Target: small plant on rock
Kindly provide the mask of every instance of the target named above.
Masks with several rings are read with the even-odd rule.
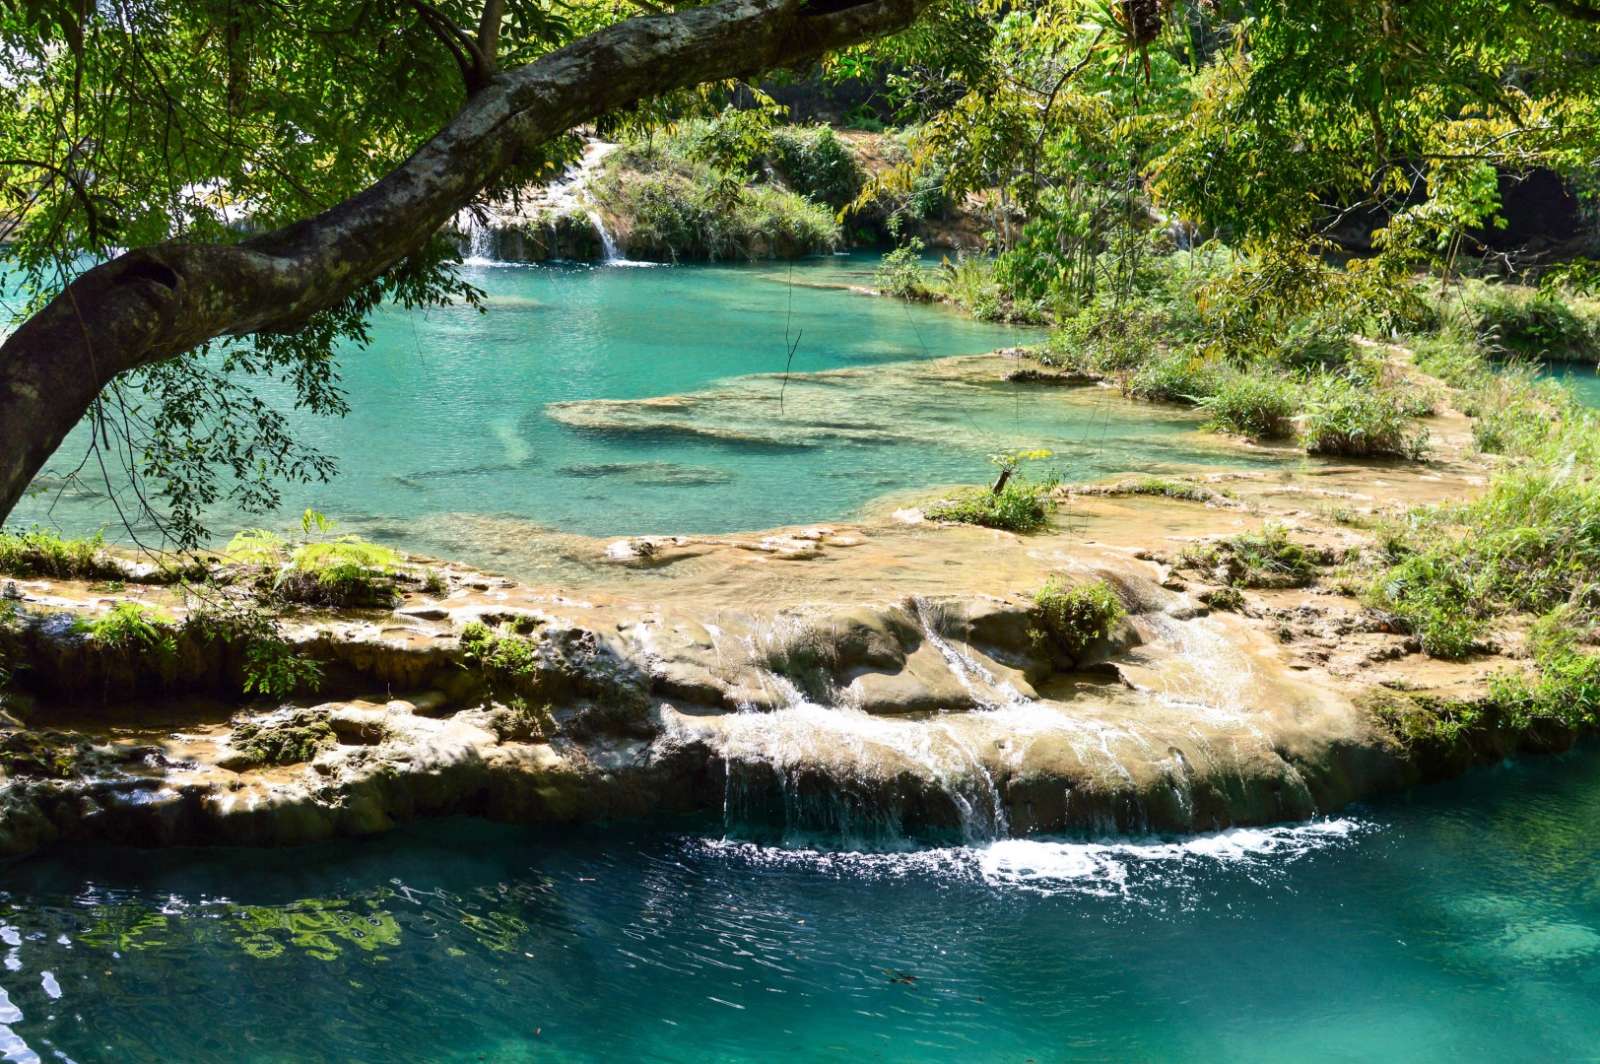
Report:
[[[74,628],[96,643],[127,652],[140,651],[152,652],[166,659],[177,655],[174,621],[165,615],[134,602],[120,602],[113,606],[106,615],[92,620],[80,619],[74,622]]]
[[[471,622],[463,628],[460,637],[461,652],[465,662],[480,669],[495,689],[515,691],[534,680],[545,665],[545,657],[540,640],[529,636],[535,624],[531,618],[510,620],[494,628],[480,621]]]
[[[1183,563],[1229,587],[1256,588],[1304,587],[1314,581],[1317,571],[1317,561],[1309,550],[1289,538],[1282,525],[1269,524],[1257,533],[1245,533],[1210,543],[1190,546],[1182,554]]]
[[[274,532],[258,529],[244,530],[235,536],[223,553],[228,563],[261,570],[260,587],[282,601],[322,606],[350,608],[393,606],[399,597],[394,578],[404,562],[399,553],[348,534],[327,539],[335,525],[318,512],[308,509],[302,519],[305,540],[295,546]]]
[[[1039,625],[1029,632],[1036,645],[1054,648],[1073,658],[1080,656],[1091,645],[1110,636],[1116,625],[1126,614],[1126,610],[1113,588],[1103,579],[1071,586],[1059,577],[1052,577],[1034,594],[1035,616]]]
[[[970,524],[1022,533],[1037,531],[1047,526],[1055,505],[1053,495],[1055,479],[1039,482],[1023,479],[1018,474],[1026,461],[1050,457],[1051,452],[1044,450],[1006,452],[990,456],[1000,471],[994,484],[989,489],[971,489],[927,508],[925,514],[931,520]]]
[[[547,704],[533,704],[521,696],[512,696],[506,706],[490,713],[490,726],[500,741],[535,742],[544,742],[555,736],[558,727],[550,708]]]
[[[215,598],[200,600],[193,605],[183,627],[187,635],[201,642],[221,641],[243,647],[242,692],[272,698],[285,698],[301,691],[313,691],[321,686],[323,669],[319,662],[301,652],[283,636],[274,617],[258,607]]]

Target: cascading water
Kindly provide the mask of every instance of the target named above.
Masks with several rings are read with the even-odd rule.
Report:
[[[494,231],[478,214],[472,211],[463,211],[458,215],[456,223],[458,230],[462,232],[466,244],[464,262],[468,265],[487,265],[496,262]]]
[[[590,222],[601,245],[605,263],[629,264],[588,194],[591,178],[617,145],[591,138],[586,143],[581,157],[565,168],[557,178],[543,187],[530,189],[515,203],[492,206],[487,212],[461,211],[454,224],[464,239],[465,261],[471,265],[491,265],[499,263],[496,228],[532,224],[550,224],[551,218],[581,210]]]
[[[735,674],[749,695],[739,712],[685,720],[683,735],[711,745],[724,772],[724,825],[727,836],[796,845],[892,848],[913,839],[983,845],[1049,824],[1070,824],[1099,838],[1150,831],[1152,825],[1182,824],[1191,831],[1225,827],[1237,802],[1249,802],[1294,814],[1316,807],[1309,786],[1251,722],[1263,700],[1299,699],[1294,691],[1260,686],[1248,650],[1236,646],[1217,621],[1148,610],[1134,618],[1139,638],[1119,656],[1114,677],[1102,672],[1055,675],[1035,689],[1014,664],[965,638],[969,621],[935,601],[912,600],[870,613],[855,624],[780,615],[731,640],[718,672]],[[901,664],[863,657],[862,638],[884,638],[893,631]],[[1245,757],[1281,761],[1280,776],[1270,785],[1240,774]],[[1066,788],[1039,787],[1039,779],[1069,779]]]
[[[585,212],[594,228],[603,248],[604,262],[613,263],[624,261],[624,257],[619,250],[614,238],[606,228],[603,218],[597,210],[591,208]]]
[[[956,833],[968,845],[1007,837],[1009,825],[1000,784],[971,738],[938,714],[926,719],[900,719],[870,714],[851,704],[848,690],[808,691],[775,669],[758,663],[754,670],[776,709],[745,708],[725,732],[724,830],[731,836],[779,837],[784,843],[804,843],[821,836],[834,843],[875,847],[903,845],[909,837]],[[1016,706],[1026,699],[940,635],[930,613],[917,604],[924,639],[938,650],[950,670],[982,706]],[[756,663],[772,660],[763,650],[788,644],[799,633],[780,621],[745,646],[748,659]]]

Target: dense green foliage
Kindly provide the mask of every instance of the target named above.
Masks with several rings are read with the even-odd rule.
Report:
[[[1417,632],[1426,652],[1443,657],[1461,657],[1472,650],[1490,618],[1509,612],[1539,615],[1569,604],[1593,610],[1600,602],[1588,603],[1600,578],[1600,487],[1585,477],[1538,469],[1498,478],[1484,498],[1467,504],[1414,514],[1388,545],[1394,560],[1374,581],[1371,600]]]
[[[76,623],[77,630],[97,643],[131,653],[150,652],[163,657],[176,655],[175,624],[171,618],[133,602],[122,602],[115,605],[103,616],[90,620],[81,620]]]
[[[1471,292],[1465,301],[1478,337],[1496,355],[1556,361],[1594,362],[1596,358],[1596,331],[1594,323],[1581,317],[1570,303],[1551,290],[1534,290],[1502,285],[1485,285]]]
[[[1527,668],[1499,672],[1482,702],[1467,705],[1399,697],[1385,717],[1402,736],[1443,741],[1502,724],[1523,728],[1543,723],[1582,728],[1600,722],[1600,438],[1600,418],[1564,388],[1525,371],[1492,369],[1490,359],[1502,354],[1493,329],[1475,335],[1471,326],[1482,323],[1480,304],[1469,301],[1441,331],[1416,341],[1418,363],[1459,390],[1456,402],[1474,418],[1474,437],[1479,448],[1510,463],[1481,498],[1465,503],[1416,509],[1382,530],[1379,552],[1367,562],[1367,602],[1414,635],[1424,653],[1450,659],[1466,657],[1512,636],[1511,652],[1520,631]]]
[[[1427,431],[1413,428],[1412,400],[1395,390],[1342,373],[1324,373],[1312,379],[1306,390],[1301,438],[1308,454],[1416,458],[1426,450]]]
[[[833,130],[826,126],[784,126],[773,131],[770,159],[775,169],[791,189],[816,203],[838,210],[858,197],[866,176],[854,155]]]
[[[1291,383],[1280,377],[1235,372],[1227,375],[1197,401],[1206,415],[1206,426],[1213,430],[1243,436],[1254,440],[1277,439],[1293,435],[1293,418],[1297,405],[1297,397]]]
[[[700,146],[706,126],[697,125],[662,143],[638,144],[618,153],[590,192],[600,209],[625,224],[628,253],[635,258],[674,261],[682,259],[733,259],[769,256],[793,257],[834,249],[842,239],[839,226],[829,208],[795,191],[769,184],[748,184],[743,171],[718,169],[709,150]]]
[[[1350,337],[1365,324],[1376,324],[1393,299],[1356,283],[1336,268],[1299,255],[1264,263],[1211,247],[1202,252],[1150,256],[1126,298],[1098,298],[1063,319],[1037,357],[1045,364],[1115,381],[1128,398],[1199,407],[1208,428],[1257,440],[1296,439],[1311,454],[1417,458],[1426,449],[1426,431],[1414,420],[1433,411],[1434,397],[1427,386],[1398,371],[1394,354],[1377,345],[1355,345]]]
[[[600,122],[671,159],[646,179],[612,188],[617,215],[637,220],[633,241],[661,256],[794,253],[833,245],[840,206],[879,204],[889,230],[975,198],[997,258],[956,258],[921,287],[985,317],[1064,320],[1111,305],[1122,315],[1139,302],[1155,256],[1208,239],[1226,240],[1245,263],[1236,282],[1197,295],[1171,319],[1129,332],[1178,343],[1197,306],[1210,318],[1202,353],[1239,362],[1281,342],[1280,363],[1300,371],[1347,362],[1344,288],[1365,285],[1375,323],[1391,327],[1415,308],[1406,279],[1419,266],[1454,274],[1486,262],[1543,265],[1517,253],[1486,256],[1511,181],[1540,167],[1559,173],[1580,196],[1593,191],[1600,26],[1576,0],[1319,0],[1298,4],[1195,0],[1047,0],[1022,5],[937,3],[912,30],[829,59],[826,73],[881,82],[906,131],[878,139],[891,170],[871,179],[832,130],[782,125],[782,112],[757,87],[672,93]],[[441,126],[476,84],[463,41],[482,7],[471,0],[345,5],[319,0],[245,6],[229,0],[118,0],[92,5],[26,0],[0,7],[0,227],[28,293],[24,314],[89,262],[117,248],[177,241],[224,241],[308,217],[368,186]],[[422,306],[477,296],[450,273],[448,248],[433,244],[295,331],[233,338],[117,381],[90,414],[99,459],[139,477],[141,508],[179,546],[196,545],[214,508],[272,509],[282,482],[331,476],[333,462],[299,438],[251,381],[277,378],[299,407],[335,416],[345,410],[335,351],[366,340],[365,319],[381,298]],[[1217,428],[1259,437],[1283,435],[1289,415],[1282,388],[1218,374],[1185,379],[1194,357],[1145,371],[1132,393],[1208,402]],[[633,11],[608,4],[509,0],[497,50],[501,67],[524,62]],[[1507,352],[1576,358],[1591,348],[1591,333],[1543,298],[1503,303],[1500,291],[1482,305],[1478,330]],[[1408,454],[1416,438],[1389,415],[1320,390],[1314,449]],[[578,145],[570,136],[527,154],[489,197],[556,171]],[[1319,275],[1306,264],[1334,238],[1377,255]]]
[[[35,529],[25,532],[11,533],[0,531],[0,574],[25,577],[42,577],[80,579],[121,578],[125,573],[103,554],[103,539],[99,536],[89,539],[65,539],[47,530]]]

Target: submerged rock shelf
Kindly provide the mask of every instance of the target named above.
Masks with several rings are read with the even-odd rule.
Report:
[[[1280,523],[1331,559],[1363,539],[1330,515],[1471,495],[1483,485],[1483,469],[1460,446],[1465,420],[1435,419],[1436,459],[1427,465],[1308,466],[1297,471],[1212,473],[1190,500],[1127,494],[1111,484],[1066,494],[1055,529],[1033,536],[929,524],[910,511],[850,526],[794,528],[755,535],[568,541],[587,573],[581,588],[540,588],[448,564],[431,590],[409,589],[398,608],[297,615],[287,634],[324,667],[317,699],[241,701],[229,652],[181,647],[176,656],[95,645],[72,623],[128,600],[176,611],[161,587],[17,579],[18,616],[5,637],[23,670],[0,796],[0,853],[19,855],[59,839],[112,839],[150,844],[289,843],[379,831],[410,818],[463,812],[517,822],[573,822],[707,812],[748,833],[987,838],[1043,832],[1201,831],[1324,815],[1357,798],[1455,772],[1523,746],[1560,747],[1573,735],[1497,733],[1448,749],[1398,745],[1365,706],[1385,686],[1469,694],[1507,660],[1491,655],[1453,666],[1420,658],[1412,641],[1327,587],[1246,591],[1232,612],[1208,608],[1217,587],[1172,564],[1185,543]],[[1126,609],[1109,634],[1068,655],[1040,638],[1034,593],[1052,574],[1073,586],[1103,580]]]

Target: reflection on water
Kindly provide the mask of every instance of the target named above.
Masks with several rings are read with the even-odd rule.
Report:
[[[257,1061],[434,1060],[1061,1060],[1559,1060],[1591,1056],[1600,1022],[1599,754],[1591,749],[1559,759],[1508,766],[1325,822],[1177,840],[1007,841],[984,847],[859,854],[765,847],[699,835],[557,834],[459,821],[419,826],[376,841],[284,851],[69,851],[10,867],[0,902],[0,1049],[9,1059]]]

